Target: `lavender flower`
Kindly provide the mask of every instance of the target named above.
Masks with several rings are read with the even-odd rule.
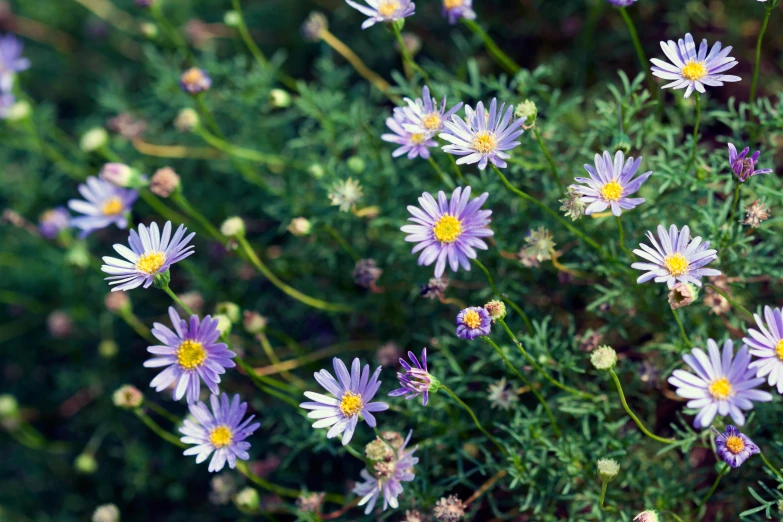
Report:
[[[488,192],[470,201],[471,187],[458,187],[454,191],[449,202],[444,191],[439,191],[437,203],[429,193],[423,193],[419,200],[420,208],[413,206],[406,207],[413,217],[408,219],[416,224],[401,227],[401,231],[407,233],[405,241],[418,243],[412,250],[412,254],[421,251],[418,261],[418,266],[428,266],[436,262],[434,276],[439,279],[444,273],[447,260],[453,272],[457,272],[460,266],[467,271],[471,270],[469,260],[477,257],[476,249],[488,250],[487,244],[480,238],[492,236],[494,232],[489,229],[491,210],[479,210],[488,197]]]
[[[655,76],[672,81],[662,87],[677,89],[686,88],[684,97],[688,98],[694,90],[705,93],[705,86],[722,86],[724,82],[736,82],[742,79],[737,76],[719,74],[732,68],[737,64],[737,60],[727,55],[731,52],[732,46],[721,49],[721,42],[716,42],[708,54],[708,44],[706,39],[703,40],[697,53],[693,37],[688,33],[676,43],[671,40],[667,42],[661,42],[661,48],[671,63],[655,58],[651,60],[654,65],[651,69]]]
[[[126,229],[128,222],[128,215],[138,196],[138,191],[118,187],[110,182],[90,175],[84,184],[78,185],[78,190],[85,200],[72,199],[67,203],[70,209],[84,215],[72,218],[71,226],[82,230],[80,236],[84,237],[94,231],[113,224],[121,229]]]
[[[476,18],[476,14],[472,7],[472,0],[443,0],[442,5],[443,16],[447,17],[450,24],[453,25],[461,18],[472,20]]]
[[[353,492],[362,497],[358,504],[360,506],[367,504],[364,514],[369,514],[373,509],[380,494],[383,498],[383,508],[384,512],[390,505],[395,510],[399,505],[397,497],[403,492],[402,482],[411,482],[415,477],[413,468],[418,463],[419,459],[413,456],[418,447],[409,450],[405,449],[412,435],[412,429],[401,446],[396,450],[396,454],[389,459],[374,463],[372,476],[365,468],[360,474],[364,482],[359,483],[354,487]]]
[[[174,398],[179,401],[187,392],[188,404],[198,401],[202,379],[213,394],[219,394],[218,384],[222,381],[219,375],[225,373],[225,369],[236,367],[232,360],[237,354],[229,350],[225,343],[216,342],[220,336],[217,319],[206,316],[200,322],[197,315],[192,315],[188,321],[182,320],[174,307],[169,307],[169,315],[174,331],[160,323],[154,323],[151,333],[164,344],[147,347],[148,352],[156,356],[144,362],[144,366],[150,368],[167,367],[151,381],[150,386],[160,392],[175,383]]]
[[[749,365],[749,368],[756,369],[756,376],[760,378],[767,378],[769,386],[777,386],[778,393],[783,394],[783,309],[766,306],[764,310],[764,317],[767,325],[757,313],[754,316],[758,330],[750,327],[747,332],[748,336],[742,339],[749,348],[752,355],[758,358]]]
[[[53,239],[57,237],[61,231],[67,229],[69,225],[71,217],[67,210],[63,207],[56,207],[58,208],[48,210],[40,215],[38,229],[41,236],[47,239]]]
[[[750,438],[743,434],[734,425],[728,425],[723,433],[718,432],[714,427],[710,427],[716,436],[715,441],[718,455],[732,468],[737,468],[745,462],[751,455],[760,453],[760,449]]]
[[[755,166],[758,162],[760,151],[756,151],[751,157],[747,157],[749,151],[749,147],[745,147],[742,152],[738,154],[736,147],[730,143],[728,144],[729,154],[729,161],[732,169],[739,182],[743,183],[748,180],[751,176],[773,173],[773,169],[762,169],[756,170]]]
[[[414,100],[404,98],[408,106],[399,109],[403,114],[406,120],[403,124],[403,128],[412,133],[420,133],[430,137],[434,133],[442,130],[445,122],[447,121],[462,107],[463,103],[459,102],[453,107],[446,111],[447,97],[444,96],[439,107],[436,99],[430,96],[429,88],[425,85],[422,89],[422,97]]]
[[[248,449],[252,446],[244,440],[251,435],[260,427],[260,423],[251,423],[255,415],[243,419],[247,409],[247,402],[240,402],[239,394],[235,394],[229,403],[229,395],[224,393],[219,397],[212,395],[210,399],[212,413],[203,402],[190,404],[188,408],[197,421],[184,420],[184,426],[178,430],[186,436],[180,438],[183,443],[197,445],[184,451],[182,455],[196,455],[196,464],[203,462],[214,452],[208,468],[209,472],[217,472],[223,469],[227,461],[230,468],[235,469],[237,459],[249,460]]]
[[[647,271],[637,279],[637,283],[644,283],[654,278],[655,282],[665,282],[671,290],[677,281],[694,284],[701,287],[701,277],[722,275],[720,271],[703,267],[717,258],[717,250],[709,249],[710,243],[702,240],[699,236],[691,239],[689,226],[684,226],[680,232],[675,225],[671,225],[668,234],[663,226],[659,225],[657,230],[660,243],[656,242],[652,232],[648,231],[647,235],[654,248],[642,243],[640,249],[636,249],[632,252],[650,262],[633,263],[632,268]]]
[[[457,160],[456,164],[471,164],[478,163],[479,169],[484,170],[489,162],[498,167],[504,168],[508,165],[503,161],[511,156],[505,152],[514,148],[521,143],[515,140],[523,133],[522,126],[526,118],[520,118],[512,121],[514,110],[513,104],[504,111],[505,103],[497,109],[497,99],[493,98],[490,104],[490,110],[486,111],[482,102],[478,102],[475,113],[470,106],[465,106],[465,120],[456,115],[452,115],[451,120],[444,123],[445,129],[439,136],[452,144],[442,147],[445,152],[464,157]]]
[[[613,161],[608,151],[604,151],[603,156],[596,154],[594,159],[595,167],[585,164],[584,168],[589,173],[590,178],[578,177],[574,180],[587,186],[570,185],[569,189],[582,196],[580,202],[588,205],[584,213],[588,215],[606,210],[609,206],[615,216],[620,216],[623,210],[630,210],[644,202],[645,198],[633,198],[627,197],[637,191],[652,173],[651,170],[633,179],[642,161],[641,157],[635,160],[631,156],[624,162],[624,155],[622,151],[617,151]]]
[[[29,59],[22,57],[23,47],[23,43],[13,35],[7,34],[0,37],[0,92],[8,93],[13,89],[14,79],[16,74],[29,68],[31,64]]]
[[[406,118],[401,109],[396,108],[393,113],[393,117],[387,118],[386,125],[392,130],[393,134],[386,133],[381,135],[381,140],[402,145],[393,151],[392,156],[396,158],[406,153],[409,160],[420,156],[424,159],[428,159],[430,156],[429,148],[438,146],[437,142],[430,138],[431,133],[411,132],[405,128]]]
[[[380,22],[393,22],[410,16],[415,13],[415,4],[409,0],[364,0],[369,6],[365,6],[350,0],[346,0],[347,4],[369,17],[362,25],[362,29],[366,29]]]
[[[438,380],[428,372],[426,354],[426,348],[423,348],[421,355],[421,364],[413,352],[409,350],[408,354],[411,364],[408,364],[404,359],[400,358],[399,361],[406,373],[397,373],[401,388],[391,391],[388,395],[393,397],[406,396],[406,400],[414,399],[420,395],[422,396],[422,405],[427,406],[430,391],[434,392],[438,389],[440,384]]]
[[[631,5],[637,1],[635,0],[607,0],[609,4],[610,4],[616,7],[626,7]]]
[[[187,230],[183,224],[179,226],[172,238],[171,236],[171,222],[167,221],[161,234],[158,226],[154,221],[147,229],[143,224],[139,224],[139,233],[132,229],[128,241],[130,248],[117,243],[113,247],[125,260],[112,257],[102,257],[106,264],[101,267],[102,271],[110,275],[106,280],[110,281],[109,285],[117,285],[111,291],[135,289],[143,284],[146,289],[152,284],[156,275],[165,273],[169,270],[170,266],[193,254],[194,245],[188,245],[195,233],[190,234],[184,237]]]
[[[467,339],[472,340],[480,336],[485,336],[489,334],[491,329],[491,318],[486,310],[482,307],[469,307],[459,312],[456,318],[457,327],[456,332],[457,336],[463,339]]]
[[[338,381],[325,369],[314,374],[316,381],[335,397],[307,391],[304,395],[316,402],[302,402],[299,407],[314,410],[307,414],[309,418],[318,419],[313,425],[315,429],[330,427],[326,438],[332,438],[342,433],[342,444],[347,445],[353,437],[360,415],[370,427],[376,427],[376,419],[371,413],[385,411],[390,406],[385,402],[370,402],[377,392],[381,384],[378,378],[381,371],[380,365],[370,377],[370,365],[365,365],[362,372],[358,357],[353,360],[350,375],[345,365],[339,358],[333,358],[333,365]]]
[[[689,400],[686,407],[700,409],[694,420],[694,427],[699,428],[709,427],[717,413],[722,416],[729,415],[740,426],[744,425],[745,417],[742,411],[753,409],[753,401],[764,402],[773,400],[770,393],[753,388],[764,382],[764,378],[753,378],[754,371],[748,365],[750,358],[747,346],[742,346],[734,357],[733,341],[726,340],[721,353],[715,340],[708,339],[707,344],[709,356],[700,348],[694,348],[691,353],[683,355],[683,360],[696,374],[690,373],[683,370],[675,370],[667,382],[677,387],[676,394]]]
[[[0,92],[0,120],[4,120],[9,118],[11,110],[16,103],[16,99],[12,94],[8,93],[4,93]]]
[[[195,95],[211,89],[212,81],[209,75],[203,70],[199,68],[193,67],[183,73],[180,78],[180,86],[183,91],[188,94]]]

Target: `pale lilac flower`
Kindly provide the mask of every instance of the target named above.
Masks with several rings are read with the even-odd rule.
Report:
[[[427,406],[430,390],[434,388],[436,391],[439,384],[438,380],[429,373],[427,367],[427,361],[426,348],[423,348],[421,354],[421,363],[412,351],[407,352],[410,360],[410,364],[400,357],[399,361],[405,372],[405,373],[398,372],[397,376],[401,386],[401,388],[391,391],[388,395],[393,397],[406,396],[406,400],[414,399],[420,395],[422,396],[422,405]]]
[[[366,29],[380,22],[393,22],[410,16],[415,13],[415,4],[409,0],[364,0],[368,5],[366,6],[350,0],[346,0],[347,4],[369,17],[362,25],[362,29]]]
[[[407,220],[416,224],[401,227],[401,231],[407,233],[405,241],[418,243],[412,250],[412,254],[421,251],[418,261],[419,266],[428,266],[436,262],[434,276],[439,279],[444,273],[447,260],[453,272],[457,272],[460,266],[467,271],[471,270],[469,260],[477,257],[476,249],[488,250],[487,244],[480,238],[492,236],[494,232],[489,229],[491,210],[479,210],[488,197],[488,192],[470,201],[471,187],[458,187],[453,191],[450,202],[443,191],[439,191],[437,202],[429,193],[423,193],[419,200],[421,208],[410,205],[406,208],[414,216]]]
[[[626,7],[631,5],[637,1],[635,0],[607,0],[609,4],[610,4],[616,7]]]
[[[199,94],[210,89],[212,84],[212,81],[209,75],[203,70],[196,67],[192,67],[183,73],[180,78],[180,88],[186,93],[193,95]]]
[[[472,20],[476,19],[476,14],[472,7],[472,0],[442,0],[442,6],[443,16],[447,17],[450,24],[453,25],[461,18]]]
[[[603,156],[596,154],[594,159],[595,167],[585,164],[584,168],[590,174],[589,178],[578,177],[574,180],[587,186],[572,185],[568,188],[581,195],[580,202],[588,205],[585,211],[586,216],[603,211],[610,207],[614,216],[620,216],[623,210],[630,210],[644,202],[645,198],[634,198],[628,197],[636,192],[653,172],[649,171],[633,179],[642,161],[641,157],[635,160],[630,156],[626,162],[622,151],[617,151],[613,161],[608,151],[604,151]]]
[[[694,420],[694,427],[700,429],[709,426],[717,414],[722,416],[730,415],[734,422],[740,426],[744,425],[745,417],[742,410],[752,410],[754,401],[767,402],[772,400],[772,396],[767,392],[754,389],[765,380],[754,376],[754,370],[748,367],[750,355],[746,346],[742,346],[734,357],[733,341],[726,339],[721,353],[716,342],[708,338],[707,345],[709,356],[701,348],[694,348],[691,353],[683,356],[684,361],[696,374],[677,369],[667,381],[677,387],[676,394],[689,400],[686,407],[700,409]]]
[[[30,60],[22,56],[23,49],[24,45],[18,38],[11,34],[8,34],[0,36],[0,92],[9,93],[13,89],[14,79],[16,74],[29,68],[31,64]]]
[[[729,159],[732,170],[740,183],[744,183],[752,176],[772,173],[773,169],[762,169],[756,170],[755,166],[758,162],[760,151],[756,151],[751,157],[747,157],[749,151],[749,147],[745,147],[742,152],[738,154],[736,147],[730,143],[728,144],[729,154]]]
[[[219,399],[214,395],[210,397],[211,413],[204,402],[190,404],[189,409],[196,422],[186,419],[179,431],[185,435],[180,440],[184,443],[197,445],[184,451],[182,455],[196,455],[196,464],[203,462],[214,452],[208,468],[209,472],[218,472],[224,468],[226,461],[231,469],[235,468],[237,459],[248,461],[250,457],[247,451],[252,445],[244,440],[251,435],[260,427],[260,423],[251,423],[255,415],[244,418],[247,408],[247,402],[240,402],[239,394],[235,394],[229,403],[229,394],[223,393]]]
[[[40,215],[38,229],[41,236],[47,239],[53,239],[57,237],[61,231],[67,229],[69,225],[71,217],[67,210],[63,207],[58,207],[54,209],[48,210]]]
[[[523,133],[522,126],[525,121],[524,117],[512,121],[514,106],[509,106],[504,113],[505,102],[498,110],[497,99],[493,98],[490,104],[489,112],[485,109],[482,101],[478,103],[475,111],[469,106],[465,105],[465,119],[460,118],[457,114],[452,115],[451,120],[444,123],[445,129],[438,136],[451,143],[442,148],[445,152],[463,157],[457,160],[456,164],[471,164],[478,163],[479,169],[484,170],[489,162],[500,168],[505,168],[508,164],[504,161],[511,156],[505,152],[514,148],[520,144],[516,139]]]
[[[389,460],[381,461],[374,464],[372,476],[365,468],[359,473],[364,481],[356,485],[353,490],[356,495],[360,495],[361,499],[357,505],[362,506],[367,504],[364,513],[369,514],[374,507],[380,495],[383,499],[383,508],[384,512],[390,505],[394,510],[399,506],[398,497],[403,491],[402,482],[410,482],[415,478],[414,467],[420,460],[412,455],[418,450],[417,446],[410,450],[405,449],[412,435],[411,430],[402,445],[396,451],[396,455]]]
[[[720,271],[703,267],[717,258],[717,250],[708,248],[711,244],[707,241],[703,242],[700,236],[691,239],[689,226],[684,226],[680,232],[675,225],[671,225],[668,234],[663,226],[659,225],[657,230],[659,242],[657,242],[652,232],[648,230],[647,235],[652,247],[642,243],[639,248],[632,251],[638,256],[643,258],[648,262],[633,263],[631,268],[647,271],[637,279],[637,283],[643,283],[653,279],[658,283],[666,282],[669,289],[673,288],[677,281],[702,286],[700,279],[705,276],[714,276],[721,275]]]
[[[732,468],[736,468],[743,464],[751,455],[760,453],[760,449],[750,438],[743,434],[734,425],[728,425],[723,433],[718,432],[714,427],[710,427],[716,436],[715,443],[718,455]]]
[[[79,193],[86,199],[82,200],[71,199],[68,203],[69,209],[84,215],[72,218],[71,225],[82,230],[81,237],[85,237],[92,232],[113,224],[122,230],[128,226],[128,216],[134,203],[138,196],[138,191],[119,187],[108,181],[90,175],[85,183],[78,186]]]
[[[463,339],[472,340],[480,336],[487,336],[490,332],[492,323],[491,318],[485,308],[481,307],[469,307],[459,312],[456,318],[457,327],[456,332],[457,336]]]
[[[764,317],[766,324],[758,314],[754,314],[755,321],[758,329],[751,328],[747,330],[748,337],[743,338],[743,342],[749,347],[751,355],[755,356],[757,359],[751,363],[749,367],[756,370],[756,377],[766,378],[770,386],[776,386],[779,393],[783,394],[783,309],[764,306]]]
[[[202,380],[213,394],[219,394],[220,375],[224,373],[226,368],[232,368],[236,366],[232,360],[236,355],[225,343],[217,342],[220,336],[217,320],[208,315],[200,321],[197,315],[192,315],[187,322],[181,318],[174,307],[169,307],[169,315],[174,331],[160,323],[154,323],[151,332],[163,345],[148,346],[147,351],[156,356],[144,362],[144,366],[150,368],[167,367],[151,381],[150,386],[160,392],[174,384],[174,399],[179,400],[187,394],[187,403],[198,401]]]
[[[703,40],[697,53],[693,38],[689,32],[682,40],[661,42],[661,48],[671,63],[655,58],[651,60],[654,65],[651,69],[655,76],[672,81],[662,87],[677,89],[686,88],[684,97],[688,98],[694,90],[705,93],[705,86],[722,86],[724,82],[737,82],[742,79],[738,76],[719,74],[732,68],[737,65],[737,61],[728,55],[732,49],[731,45],[721,50],[721,42],[716,42],[708,54],[708,44],[706,39]]]
[[[429,88],[425,85],[422,89],[422,97],[414,100],[407,98],[404,99],[408,106],[399,109],[403,114],[406,121],[403,122],[403,128],[412,133],[420,133],[430,137],[435,133],[442,130],[445,122],[449,120],[463,105],[461,101],[447,111],[447,97],[444,96],[439,107],[436,99],[431,97]]]
[[[380,365],[370,377],[370,365],[365,365],[363,371],[358,357],[353,360],[350,375],[345,365],[339,358],[333,358],[333,365],[338,381],[325,369],[314,374],[316,381],[335,397],[307,391],[304,395],[316,402],[304,402],[300,404],[303,409],[314,410],[307,414],[309,418],[318,419],[313,425],[315,429],[330,427],[326,438],[332,438],[342,433],[342,445],[348,445],[361,416],[370,427],[376,427],[376,419],[371,413],[385,411],[390,406],[383,402],[370,402],[378,391],[381,383],[378,379],[381,371]]]
[[[100,269],[111,276],[106,278],[110,285],[117,285],[111,291],[134,289],[142,285],[146,288],[152,285],[156,275],[164,273],[169,270],[170,266],[186,258],[194,253],[194,245],[188,245],[195,233],[184,236],[187,230],[184,225],[180,225],[172,238],[171,233],[171,222],[167,221],[163,228],[162,235],[155,221],[149,225],[149,229],[142,224],[138,225],[139,231],[131,230],[128,242],[131,248],[116,243],[113,247],[124,259],[120,259],[112,257],[103,257],[104,264]]]
[[[387,118],[386,123],[387,127],[392,130],[393,134],[387,133],[381,135],[381,140],[400,145],[391,155],[395,158],[407,153],[408,159],[414,159],[420,156],[424,159],[428,159],[430,156],[429,148],[438,146],[437,142],[431,139],[431,133],[411,132],[405,128],[406,118],[401,109],[397,107],[393,113],[393,117]]]

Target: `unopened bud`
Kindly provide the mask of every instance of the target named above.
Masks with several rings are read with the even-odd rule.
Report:
[[[223,222],[221,226],[220,231],[223,235],[230,238],[239,237],[243,237],[245,233],[245,224],[241,217],[232,217],[227,219]]]
[[[603,371],[612,369],[616,364],[618,358],[614,349],[606,345],[600,347],[593,351],[590,357],[591,362],[596,369]]]
[[[200,124],[200,118],[198,114],[194,109],[187,108],[181,110],[178,114],[174,122],[175,128],[181,132],[191,132]]]
[[[124,409],[134,409],[140,407],[143,402],[143,396],[142,392],[132,385],[124,385],[115,391],[112,396],[113,403],[116,407]]]
[[[91,474],[95,472],[98,468],[98,464],[96,460],[92,454],[88,453],[82,453],[76,458],[74,462],[74,466],[75,470],[79,473],[86,474]]]
[[[227,316],[232,323],[236,323],[240,321],[241,315],[241,311],[240,307],[236,304],[231,302],[221,302],[216,305],[216,313],[221,314]]]
[[[286,91],[282,89],[271,89],[268,100],[270,105],[275,108],[288,108],[291,104],[291,98],[290,94]]]
[[[239,27],[241,22],[241,18],[238,12],[233,10],[230,10],[224,13],[224,24],[230,27]]]
[[[221,314],[217,314],[212,318],[218,320],[217,329],[221,334],[221,336],[226,336],[230,334],[232,329],[232,323],[228,316]]]
[[[108,144],[109,136],[106,130],[102,128],[94,128],[85,133],[80,140],[80,147],[83,152],[88,153],[93,152],[102,148]]]
[[[298,217],[292,219],[287,229],[290,233],[298,237],[306,236],[310,234],[312,230],[312,223],[306,218],[302,217]]]
[[[267,325],[267,319],[260,315],[258,312],[245,310],[243,317],[243,325],[246,331],[250,334],[255,335],[263,332]]]
[[[258,509],[260,504],[260,498],[257,490],[249,487],[248,486],[235,495],[235,503],[240,509],[254,511]]]
[[[525,118],[525,124],[530,125],[534,124],[537,117],[537,105],[532,101],[528,99],[517,105],[515,111],[515,116],[518,118]]]
[[[162,198],[167,198],[173,193],[180,188],[181,181],[179,176],[171,167],[163,167],[155,172],[150,181],[149,187],[150,191]]]
[[[597,468],[599,476],[602,482],[606,483],[610,482],[616,478],[618,474],[620,469],[619,464],[615,460],[611,459],[600,459],[597,463]]]
[[[493,322],[504,319],[506,315],[506,308],[505,304],[501,301],[497,300],[492,300],[484,305],[485,310],[488,312]]]

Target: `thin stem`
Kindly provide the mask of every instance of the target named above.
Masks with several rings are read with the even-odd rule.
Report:
[[[444,390],[461,406],[466,410],[473,420],[478,429],[505,454],[506,450],[490,433],[485,430],[470,407],[465,403],[449,388],[445,385],[441,384],[440,388]]]
[[[353,448],[350,443],[342,447],[350,454],[360,460],[366,464],[370,465],[371,461],[366,457],[360,453],[357,449]]]
[[[767,467],[782,481],[783,481],[783,475],[779,470],[779,469],[772,465],[767,458],[763,453],[764,452],[760,452],[759,455]]]
[[[657,436],[648,430],[639,419],[631,410],[626,400],[621,383],[614,369],[610,369],[609,371],[615,383],[624,409],[644,434],[651,439],[664,444],[670,444],[676,441],[674,439],[669,439]]]
[[[529,333],[533,332],[532,324],[529,318],[525,312],[503,294],[499,292],[489,271],[478,259],[473,259],[472,261],[484,274],[494,294],[499,297],[513,309],[523,320]]]
[[[167,410],[161,406],[153,402],[149,401],[145,399],[143,405],[171,422],[176,425],[181,424],[181,419],[171,413]]]
[[[253,40],[246,25],[243,12],[239,0],[232,0],[233,10],[237,13],[239,18],[238,29],[242,39],[260,66],[265,67],[269,65],[269,62],[260,49]]]
[[[752,126],[754,118],[754,109],[757,83],[759,75],[762,41],[763,37],[765,33],[772,10],[771,8],[767,7],[761,30],[760,31],[757,40],[755,64],[753,78],[750,91],[749,102],[749,117],[748,121]],[[752,132],[755,136],[755,128]]]
[[[209,109],[204,101],[203,93],[199,93],[194,96],[198,109],[202,116],[206,121],[212,132],[224,140],[224,136],[215,119],[212,113]]]
[[[629,251],[625,245],[624,238],[624,232],[621,220],[619,216],[615,216],[618,228],[619,236],[619,245],[621,249],[629,258],[634,259],[633,254]]]
[[[267,336],[262,332],[257,335],[257,336],[264,351],[270,361],[271,364],[275,365],[281,362],[274,350]],[[283,378],[301,390],[306,389],[306,383],[286,370],[282,370],[280,373]]]
[[[386,80],[366,66],[362,60],[345,44],[326,29],[323,29],[320,34],[321,39],[350,63],[359,75],[369,82],[380,91],[388,96],[393,100],[399,100],[396,96],[387,94],[391,86]]]
[[[674,518],[677,522],[684,522],[681,517],[680,517],[675,513],[669,510],[668,510],[661,511],[661,514],[665,514],[669,515]]]
[[[602,485],[600,499],[600,504],[599,504],[601,509],[607,511],[616,511],[617,509],[612,506],[608,506],[604,505],[606,493],[608,485],[608,482],[602,481]]]
[[[436,172],[440,178],[443,183],[449,188],[454,188],[454,182],[449,178],[445,174],[431,155],[430,154],[428,161]]]
[[[722,478],[730,469],[728,463],[724,463],[723,467],[716,478],[712,486],[708,492],[699,504],[697,508],[697,512],[703,508],[716,489],[719,483]]]
[[[670,307],[673,315],[679,327],[681,335],[684,341],[688,348],[692,348],[693,346],[688,337],[685,329],[676,309]]]
[[[149,328],[130,310],[122,310],[117,313],[137,334],[148,342],[155,344],[158,342],[150,333]]]
[[[355,262],[359,261],[360,257],[356,253],[350,245],[335,228],[330,225],[325,225],[324,228],[340,245],[353,260]]]
[[[528,386],[539,401],[543,407],[552,425],[556,437],[560,437],[561,433],[552,413],[545,400],[530,382],[524,375],[516,369],[506,356],[502,349],[487,336],[483,336],[483,339],[490,344],[505,362],[508,367],[524,384]]]
[[[286,166],[285,160],[279,156],[237,146],[217,137],[209,132],[201,126],[197,126],[194,130],[204,141],[216,148],[228,154],[238,158],[268,165],[274,168],[281,168]]]
[[[215,240],[225,243],[226,239],[212,224],[205,216],[193,208],[192,206],[181,191],[176,191],[170,195],[170,199],[184,212],[199,223]]]
[[[153,16],[163,31],[179,51],[183,52],[188,61],[192,61],[192,56],[188,47],[184,39],[179,31],[171,25],[161,10],[161,2],[152,2],[150,9]]]
[[[177,436],[165,430],[144,412],[140,408],[133,411],[137,417],[149,428],[164,440],[181,448],[185,448],[188,446],[180,440]]]
[[[688,164],[686,168],[686,172],[690,170],[695,160],[697,150],[698,140],[698,133],[701,117],[701,107],[700,96],[698,92],[696,92],[696,116],[693,133],[693,145],[691,155]]]
[[[235,360],[240,367],[246,372],[248,376],[258,388],[264,392],[281,400],[298,409],[299,405],[295,400],[281,392],[266,385],[266,383],[273,379],[257,375],[251,366],[241,357],[236,357]]]
[[[458,164],[457,164],[456,160],[452,154],[447,154],[447,155],[450,160],[452,167],[452,168],[460,181],[465,181],[465,179]]]
[[[249,468],[245,461],[237,460],[236,469],[242,474],[247,477],[250,481],[268,491],[279,496],[291,498],[298,498],[301,494],[301,490],[283,487],[270,482],[265,479],[254,474]],[[346,501],[342,495],[334,494],[326,494],[325,499],[338,504],[342,504]]]
[[[713,284],[708,283],[706,286],[712,289],[728,301],[731,306],[737,309],[747,316],[752,322],[754,319],[753,315],[744,307],[731,298],[729,295]]]
[[[586,399],[594,399],[595,397],[590,394],[565,385],[555,379],[544,369],[537,362],[524,348],[520,341],[516,337],[507,325],[504,320],[500,319],[498,321],[517,347],[520,352],[527,360],[544,378],[557,387],[563,390]]]
[[[628,28],[642,71],[644,71],[650,87],[651,95],[655,90],[655,83],[649,67],[649,62],[644,51],[639,38],[638,33],[632,20],[625,7],[621,7],[619,10]]]
[[[415,61],[410,55],[404,41],[398,24],[393,22],[391,25],[399,46],[400,48],[400,52],[404,60],[410,67],[421,75],[426,82],[429,82],[429,76]]]
[[[733,224],[736,214],[740,198],[740,190],[742,185],[743,184],[735,181],[735,186],[732,205],[730,213],[728,217],[728,223]]]
[[[534,125],[533,128],[535,136],[540,148],[544,154],[550,166],[553,175],[559,190],[559,192],[564,192],[564,188],[559,176],[557,168],[550,154],[545,146],[539,131],[538,125]]]
[[[522,68],[517,64],[506,54],[502,51],[484,29],[473,20],[462,18],[461,21],[473,32],[482,39],[485,47],[499,64],[508,72],[515,76]]]
[[[186,312],[190,315],[196,315],[188,306],[184,304],[178,296],[170,289],[168,285],[161,289],[170,296],[175,302],[178,305]]]

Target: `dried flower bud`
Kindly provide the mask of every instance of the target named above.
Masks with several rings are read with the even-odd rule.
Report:
[[[529,256],[533,257],[539,262],[551,259],[552,252],[554,251],[555,243],[550,232],[545,227],[539,227],[535,230],[530,230],[528,234],[525,238],[527,245],[524,250]]]
[[[669,291],[668,301],[672,309],[676,309],[690,305],[698,296],[698,287],[690,283],[685,283],[679,282]]]
[[[108,144],[109,136],[106,130],[102,128],[94,128],[85,133],[80,140],[80,147],[83,152],[88,153],[93,152],[102,148]]]
[[[439,299],[443,298],[446,289],[448,288],[449,282],[448,278],[444,277],[440,278],[433,278],[428,281],[428,283],[422,286],[420,292],[420,296],[430,299]]]
[[[229,238],[242,237],[244,236],[246,230],[244,221],[239,217],[234,217],[226,219],[222,224],[220,230],[221,234]]]
[[[112,396],[113,403],[116,407],[124,409],[134,409],[141,406],[144,398],[142,392],[134,386],[130,385],[124,385],[115,391]]]
[[[492,300],[484,305],[484,307],[489,314],[493,322],[504,319],[506,315],[506,308],[505,304],[501,301],[497,300]]]
[[[606,483],[610,482],[616,478],[618,474],[620,469],[619,464],[615,460],[611,459],[599,459],[597,463],[597,468],[600,480]]]
[[[222,474],[214,477],[210,480],[211,491],[209,495],[209,499],[213,504],[222,505],[228,504],[233,496],[237,489],[236,481],[233,476],[227,473]]]
[[[155,172],[151,179],[149,186],[150,191],[162,198],[166,198],[180,188],[180,177],[171,167],[163,167]]]
[[[596,369],[603,371],[611,369],[616,365],[617,357],[615,350],[607,345],[598,348],[590,355],[591,362]]]
[[[372,259],[360,259],[356,264],[353,273],[353,277],[355,284],[364,288],[370,288],[374,287],[377,280],[382,274],[383,270],[377,267],[376,261]]]
[[[574,221],[578,220],[584,215],[587,205],[581,201],[581,195],[576,192],[574,185],[570,185],[567,190],[566,197],[558,201],[562,204],[560,210],[564,212],[566,217],[570,217]]]
[[[199,313],[203,309],[204,305],[204,298],[200,293],[195,291],[191,291],[180,295],[180,300],[190,309],[196,313]]]
[[[378,348],[376,352],[376,358],[381,366],[395,366],[400,358],[403,354],[399,347],[393,342],[387,342]]]
[[[92,522],[120,522],[120,512],[116,505],[112,504],[103,504],[105,505],[98,506],[93,513],[92,518]]]
[[[236,304],[231,302],[222,302],[216,304],[216,313],[221,314],[227,316],[232,323],[239,323],[241,316],[241,311],[240,307]]]
[[[180,78],[180,86],[183,91],[188,94],[193,95],[199,94],[210,89],[212,84],[212,81],[209,75],[202,69],[196,67],[192,67],[183,73]]]
[[[433,510],[436,519],[448,522],[456,522],[464,517],[466,507],[463,501],[455,495],[449,495],[451,496],[441,498],[436,504]]]
[[[770,215],[768,206],[759,200],[755,200],[750,206],[745,209],[746,217],[741,223],[755,229],[764,221],[768,219]]]
[[[600,344],[604,336],[600,332],[596,331],[589,331],[584,334],[581,339],[579,346],[580,351],[590,352],[594,351]]]
[[[311,12],[301,29],[304,38],[309,41],[315,42],[320,41],[323,31],[328,30],[328,21],[325,15],[320,12]]]
[[[314,513],[319,511],[324,501],[325,493],[321,492],[312,492],[308,493],[302,493],[296,501],[296,505],[299,510],[303,512],[309,512]]]
[[[130,140],[137,139],[142,137],[147,127],[147,122],[128,113],[121,113],[107,121],[106,125],[109,130],[118,134],[124,138]]]

